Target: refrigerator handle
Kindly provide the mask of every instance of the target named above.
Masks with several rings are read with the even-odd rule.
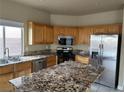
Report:
[[[99,48],[101,49],[101,44],[99,44]]]
[[[101,48],[104,49],[104,45],[102,44],[101,43]]]

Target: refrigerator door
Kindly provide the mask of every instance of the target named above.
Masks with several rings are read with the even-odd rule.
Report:
[[[90,61],[93,66],[97,67],[100,61],[101,52],[100,48],[101,50],[101,35],[91,35],[90,46],[90,60],[92,61]]]
[[[90,54],[92,57],[92,52],[98,52],[99,54],[100,50],[101,39],[101,35],[91,35],[90,40]]]
[[[103,73],[103,74],[99,80],[100,80],[100,82],[98,82],[107,86],[115,88],[116,74],[117,57],[118,43],[118,35],[102,35],[102,46],[101,50],[102,54],[102,64],[105,68],[104,72]]]

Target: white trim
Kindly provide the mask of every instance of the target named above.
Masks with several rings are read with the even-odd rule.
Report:
[[[21,28],[21,55],[25,54],[24,53],[24,27],[19,27],[17,28]],[[5,28],[7,26],[3,26],[2,24],[3,30],[3,51],[2,55],[3,53],[2,57],[5,58],[5,54],[6,50],[5,51],[6,45],[6,41]],[[8,46],[8,48],[9,48],[9,47]]]
[[[23,27],[23,23],[12,21],[10,20],[0,19],[0,25],[6,26],[19,27]]]

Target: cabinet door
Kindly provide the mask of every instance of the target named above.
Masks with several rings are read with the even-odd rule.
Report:
[[[32,70],[31,72],[31,69],[27,69],[17,72],[14,73],[15,78],[28,75],[31,74]]]
[[[44,40],[44,34],[46,29],[46,25],[32,22],[28,22],[28,31],[29,29],[28,36],[28,40],[30,45],[41,44],[45,43]]]
[[[89,57],[85,57],[78,55],[77,54],[75,58],[76,62],[80,62],[85,64],[89,64]]]
[[[51,66],[56,65],[56,56],[53,55],[53,56],[48,57],[47,60],[47,67]]]
[[[78,43],[80,44],[84,44],[89,45],[90,43],[90,35],[93,34],[93,28],[91,27],[81,27],[83,28],[79,28],[79,36],[78,40],[79,38]]]
[[[46,26],[46,30],[44,36],[45,36],[44,39],[46,40],[43,40],[47,43],[45,44],[53,44],[54,36],[53,27],[51,26]]]
[[[0,67],[0,75],[6,74],[9,73],[13,73],[14,71],[14,65],[6,65],[8,66],[4,66]]]
[[[107,25],[98,25],[100,26],[96,26],[92,27],[94,28],[94,34],[108,34]]]
[[[108,25],[107,28],[109,34],[121,34],[122,32],[122,24],[110,24],[112,25]]]
[[[35,24],[34,31],[33,32],[33,36],[34,44],[43,44],[44,42],[44,35],[46,28],[46,26],[44,25],[39,24]]]
[[[9,80],[13,79],[13,75],[15,75],[13,73],[10,73],[6,74],[0,75],[0,92],[12,92],[13,91],[13,87],[9,82]]]
[[[32,71],[32,62],[26,62],[22,63],[19,63],[14,65],[15,71],[15,77],[20,77],[21,76],[30,74]]]

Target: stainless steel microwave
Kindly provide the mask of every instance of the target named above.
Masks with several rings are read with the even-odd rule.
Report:
[[[58,44],[61,45],[73,45],[74,40],[73,36],[58,36]]]

